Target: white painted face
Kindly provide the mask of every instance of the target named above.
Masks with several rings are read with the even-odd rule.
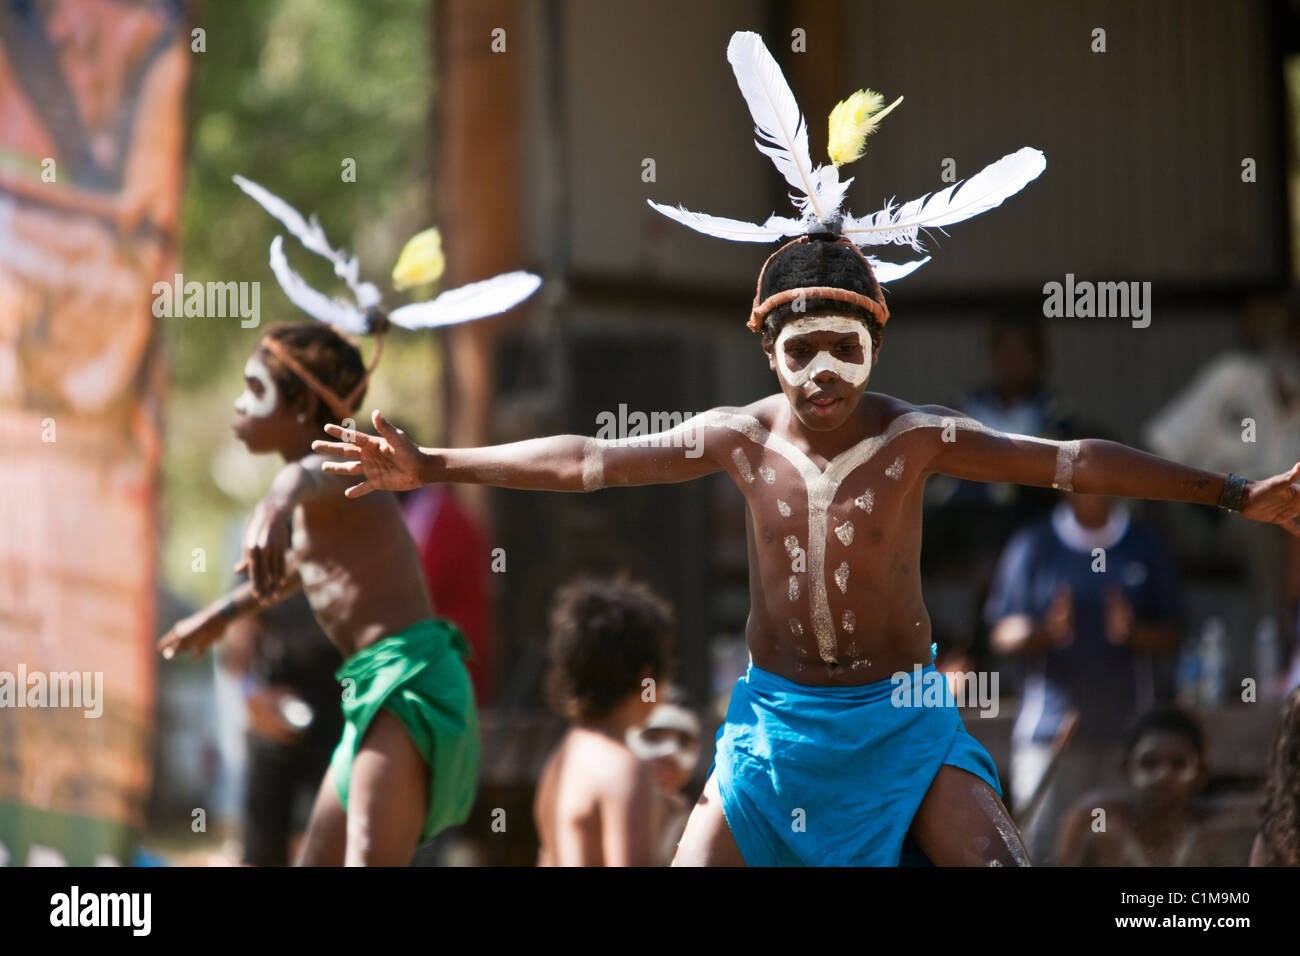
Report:
[[[853,387],[863,384],[868,380],[871,367],[872,345],[868,330],[862,322],[854,318],[843,316],[820,316],[793,320],[786,323],[776,341],[777,368],[784,380],[792,387],[800,388],[824,370],[830,370]],[[796,371],[791,370],[786,352],[787,341],[790,337],[804,335],[816,332],[831,332],[857,335],[864,359],[862,363],[848,362],[832,356],[829,350],[820,350],[803,368]]]
[[[254,354],[247,360],[244,372],[245,378],[257,381],[261,386],[262,393],[259,397],[246,387],[235,403],[235,409],[250,418],[266,418],[275,410],[278,398],[278,391],[269,371],[258,355]]]

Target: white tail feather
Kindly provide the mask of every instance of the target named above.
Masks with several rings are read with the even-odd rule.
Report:
[[[868,261],[871,266],[877,282],[883,285],[905,277],[930,261],[931,257],[927,256],[925,258],[905,263],[895,263],[868,257]]]
[[[1043,153],[1031,147],[1025,147],[986,167],[974,176],[934,194],[928,194],[894,209],[892,203],[873,215],[860,219],[845,216],[842,232],[858,245],[905,244],[923,252],[918,236],[920,228],[939,228],[968,219],[994,208],[1022,189],[1044,171],[1046,163]]]
[[[393,323],[408,329],[430,328],[463,322],[505,312],[522,302],[534,293],[541,283],[540,277],[524,271],[516,271],[444,292],[431,301],[406,305],[392,311],[388,317]]]
[[[368,324],[363,313],[353,305],[345,301],[327,296],[308,285],[288,264],[283,249],[283,237],[278,235],[272,241],[270,247],[270,266],[278,282],[288,298],[300,309],[318,320],[332,325],[349,334],[364,334]]]
[[[797,235],[803,232],[805,227],[797,220],[772,216],[762,225],[749,222],[688,211],[681,207],[672,207],[646,200],[652,208],[679,223],[704,234],[734,241],[766,242],[788,235]]]
[[[729,42],[727,54],[741,92],[749,107],[759,138],[755,142],[756,147],[771,159],[778,170],[799,195],[791,197],[801,212],[824,219],[836,210],[826,210],[819,194],[817,173],[813,168],[809,151],[807,127],[796,100],[781,70],[757,33],[737,31]]]

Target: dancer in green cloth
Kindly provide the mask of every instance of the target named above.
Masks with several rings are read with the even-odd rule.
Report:
[[[479,729],[472,689],[463,661],[469,650],[459,630],[434,615],[418,554],[392,494],[373,495],[360,509],[341,494],[350,480],[322,472],[325,458],[309,449],[324,424],[341,422],[361,401],[368,374],[358,349],[327,324],[272,325],[245,366],[245,390],[235,404],[234,432],[252,453],[279,452],[286,464],[254,511],[244,538],[243,561],[251,579],[224,599],[177,623],[158,644],[165,658],[187,650],[199,657],[236,618],[282,599],[302,588],[320,625],[346,659],[339,671],[346,728],[318,795],[299,858],[299,865],[406,865],[419,845],[443,828],[466,821],[473,803],[479,764]]]

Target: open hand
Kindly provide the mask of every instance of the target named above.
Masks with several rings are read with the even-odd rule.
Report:
[[[1072,596],[1069,586],[1063,584],[1057,588],[1045,613],[1042,626],[1052,648],[1063,649],[1073,643],[1075,624]]]
[[[1300,537],[1300,486],[1296,485],[1300,478],[1300,462],[1287,472],[1265,479],[1248,483],[1241,513],[1244,517],[1258,521],[1279,524],[1292,535]]]
[[[354,499],[375,490],[403,491],[416,488],[425,483],[421,478],[422,453],[419,447],[400,429],[387,422],[376,409],[371,418],[379,437],[331,424],[325,426],[326,433],[342,440],[341,442],[313,441],[312,449],[323,454],[332,454],[351,460],[343,462],[325,461],[322,466],[324,473],[361,477],[361,482],[346,489],[345,496]]]
[[[1132,639],[1136,621],[1134,609],[1120,586],[1114,585],[1106,590],[1104,597],[1104,614],[1107,640],[1112,644],[1118,646],[1126,644]]]

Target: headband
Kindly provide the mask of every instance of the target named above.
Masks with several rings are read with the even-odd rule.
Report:
[[[341,397],[323,383],[293,356],[275,339],[265,335],[259,345],[271,353],[288,368],[322,401],[327,405],[338,420],[342,421],[352,414],[379,360],[382,351],[383,335],[380,331],[376,336],[376,346],[370,363],[358,383],[347,396]],[[339,333],[341,337],[355,345],[350,338]]]
[[[747,326],[751,331],[760,331],[765,316],[775,308],[801,298],[829,299],[860,307],[872,314],[883,328],[889,317],[889,311],[883,300],[883,294],[879,299],[841,288],[825,286],[813,286],[790,289],[775,293],[766,299],[761,299],[763,278],[769,265],[778,255],[791,246],[810,242],[811,238],[805,235],[783,245],[768,257],[759,272],[754,300]],[[875,278],[868,259],[851,240],[841,237],[834,240],[835,244],[850,247],[863,261],[869,273]]]

